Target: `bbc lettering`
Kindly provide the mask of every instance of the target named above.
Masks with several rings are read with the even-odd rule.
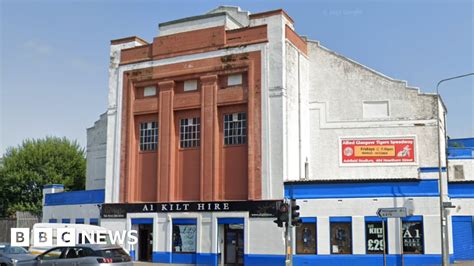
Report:
[[[125,239],[128,244],[136,244],[138,241],[138,234],[136,230],[124,231],[114,231],[100,230],[85,232],[87,231],[80,231],[80,239],[78,239],[75,228],[58,228],[54,230],[55,235],[52,228],[35,228],[33,231],[30,239],[30,229],[26,228],[11,228],[11,245],[16,246],[29,247],[32,243],[34,247],[73,246],[79,243],[83,243],[100,244],[109,244],[109,240],[111,244],[121,245],[125,244]],[[30,241],[32,238],[33,242]]]
[[[52,228],[35,228],[32,235],[33,245],[37,247],[49,247],[53,246],[53,240],[54,237]],[[54,243],[58,246],[74,246],[76,242],[76,232],[74,228],[56,228],[56,243]],[[11,246],[18,246],[27,247],[31,245],[30,238],[30,230],[27,228],[11,228]]]

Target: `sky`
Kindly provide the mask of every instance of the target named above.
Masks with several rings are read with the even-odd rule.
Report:
[[[123,0],[96,1],[46,0],[0,0],[0,156],[11,146],[18,146],[24,139],[51,136],[63,136],[78,141],[82,146],[86,147],[86,128],[91,127],[107,107],[109,50],[110,40],[135,35],[151,42],[158,33],[158,23],[191,16],[203,14],[220,5],[236,5],[253,13],[282,8],[294,19],[297,33],[319,41],[324,46],[395,79],[406,80],[409,86],[419,87],[422,92],[434,92],[438,81],[448,77],[474,72],[473,43],[473,0],[459,0],[337,1],[265,1],[261,0],[245,1],[175,1]],[[474,77],[447,82],[441,85],[441,94],[448,108],[448,135],[453,138],[474,136]]]

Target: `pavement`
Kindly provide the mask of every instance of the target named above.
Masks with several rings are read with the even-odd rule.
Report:
[[[453,264],[456,266],[474,266],[474,261],[466,261],[460,262],[458,261]]]

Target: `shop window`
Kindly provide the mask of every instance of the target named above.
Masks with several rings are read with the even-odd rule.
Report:
[[[423,230],[423,224],[422,220],[403,220],[402,223],[403,245],[403,252],[407,254],[424,254],[424,244],[423,237],[424,239]]]
[[[224,116],[224,144],[226,145],[245,144],[247,139],[247,115],[244,111],[240,113],[226,114]]]
[[[145,123],[140,123],[140,150],[143,151],[151,151],[156,150],[158,142],[158,122],[143,122]]]
[[[196,219],[173,219],[172,246],[174,253],[196,253],[197,230]]]
[[[200,119],[199,117],[196,117],[192,118],[180,119],[180,147],[182,148],[186,148],[199,147],[200,145]]]
[[[184,90],[185,92],[189,91],[193,91],[197,90],[198,84],[197,80],[187,80],[185,81],[184,82]]]
[[[240,85],[242,84],[242,74],[232,74],[234,75],[229,75],[227,78],[227,86],[231,86]]]
[[[330,226],[330,232],[331,254],[352,254],[352,224],[350,218],[337,218],[331,219]]]
[[[156,87],[154,86],[149,86],[144,88],[144,92],[143,96],[146,97],[151,96],[155,96],[156,94]]]
[[[366,242],[366,246],[367,254],[383,254],[385,246],[385,253],[388,253],[387,249],[387,226],[386,222],[378,221],[366,221],[365,226]]]
[[[312,221],[308,219],[303,218],[303,222],[300,226],[296,227],[296,254],[316,254],[316,238],[317,240],[316,231],[316,220]]]

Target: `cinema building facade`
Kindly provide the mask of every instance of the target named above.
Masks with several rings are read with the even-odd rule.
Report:
[[[401,81],[395,80],[297,35],[292,18],[282,10],[252,14],[235,7],[220,7],[203,15],[181,19],[160,24],[158,36],[149,43],[135,36],[111,41],[109,80],[109,99],[106,128],[105,187],[99,225],[115,230],[137,229],[139,233],[139,244],[126,246],[136,260],[178,264],[219,265],[283,265],[285,252],[284,231],[273,223],[276,203],[286,197],[296,199],[301,208],[303,225],[293,231],[294,265],[332,264],[369,265],[383,263],[382,249],[386,246],[388,265],[429,265],[441,263],[438,179],[438,135],[436,121],[441,119],[440,140],[444,150],[444,106],[435,95],[423,93]],[[409,214],[407,218],[385,220],[386,242],[381,239],[382,222],[376,215],[377,208],[406,207]],[[467,207],[450,211],[451,215],[473,216],[470,202]]]

